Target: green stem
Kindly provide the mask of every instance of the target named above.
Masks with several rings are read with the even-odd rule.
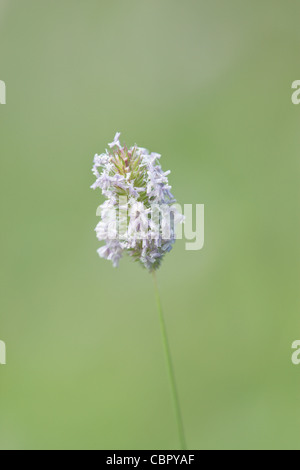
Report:
[[[174,371],[166,328],[159,291],[157,281],[156,274],[153,270],[153,275],[156,297],[159,314],[160,324],[164,349],[165,351],[166,361],[171,388],[175,411],[180,441],[182,450],[186,450],[187,449],[182,416],[179,401]]]

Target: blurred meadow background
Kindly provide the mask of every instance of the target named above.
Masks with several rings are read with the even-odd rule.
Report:
[[[159,281],[173,356],[189,449],[300,449],[300,368],[291,364],[291,343],[300,338],[299,253],[299,142],[300,108],[291,104],[291,83],[300,78],[299,55],[299,26],[300,4],[294,0],[75,0],[0,0],[0,79],[7,83],[7,105],[0,106],[1,166],[0,179],[1,233],[0,339],[7,343],[7,366],[0,366],[0,449],[176,449],[179,445],[167,378],[151,276],[126,258],[117,270],[97,256],[96,209],[102,200],[100,193],[88,189],[95,179],[90,171],[94,154],[101,153],[119,130],[128,146],[135,143],[162,154],[164,170],[172,169],[171,184],[180,204],[205,204],[205,248],[199,252],[186,252],[184,241],[179,241],[159,272]]]

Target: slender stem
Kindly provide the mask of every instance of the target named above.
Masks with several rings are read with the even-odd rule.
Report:
[[[187,449],[182,416],[179,401],[174,371],[166,328],[159,291],[157,281],[156,274],[153,270],[153,275],[156,297],[159,314],[160,324],[162,336],[166,359],[166,362],[169,376],[171,388],[175,411],[180,441],[182,450],[186,450]]]

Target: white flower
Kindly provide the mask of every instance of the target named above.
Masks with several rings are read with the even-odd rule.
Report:
[[[111,241],[107,241],[106,245],[98,250],[98,253],[101,258],[104,258],[112,261],[114,267],[118,267],[120,259],[121,259],[123,254],[123,250],[118,241],[110,240]]]
[[[121,150],[122,147],[121,146],[119,140],[121,133],[116,133],[115,137],[113,142],[108,144],[108,145],[112,150],[112,148],[117,147]]]
[[[176,225],[183,222],[183,216],[171,205],[176,202],[170,191],[171,187],[168,181],[170,171],[164,172],[159,164],[160,154],[152,153],[145,149],[135,146],[128,149],[120,144],[120,133],[116,133],[113,143],[108,144],[109,149],[104,154],[95,156],[92,171],[97,181],[92,185],[93,189],[100,188],[107,199],[100,207],[100,221],[96,228],[97,238],[101,241],[105,241],[105,245],[97,251],[99,256],[112,261],[113,265],[117,267],[122,256],[126,252],[150,271],[158,269],[165,254],[171,250],[175,240],[175,229]],[[153,220],[154,208],[159,208],[160,215],[157,220]]]

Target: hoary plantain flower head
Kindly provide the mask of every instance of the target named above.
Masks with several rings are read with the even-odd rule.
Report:
[[[101,155],[96,155],[94,159],[93,173],[97,180],[91,187],[95,189],[100,188],[106,200],[99,208],[100,221],[95,230],[99,241],[104,241],[105,245],[98,250],[99,257],[110,260],[116,268],[125,251],[150,271],[158,269],[164,257],[172,248],[176,238],[176,226],[183,221],[183,217],[178,210],[168,182],[169,171],[163,172],[159,162],[161,156],[156,153],[149,153],[146,149],[135,146],[128,148],[119,144],[120,133],[117,133],[112,143],[108,144],[109,149]]]

